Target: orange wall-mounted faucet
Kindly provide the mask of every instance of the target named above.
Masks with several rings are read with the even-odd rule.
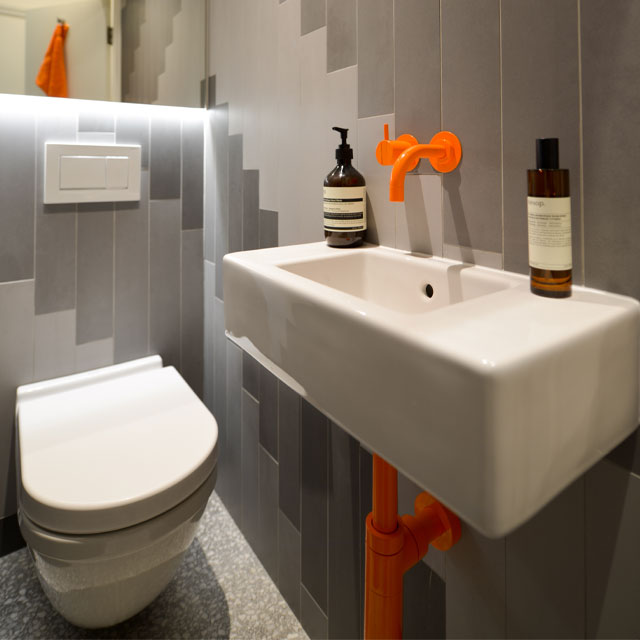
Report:
[[[388,124],[384,124],[384,139],[377,145],[376,156],[379,163],[383,165],[393,165],[390,182],[390,200],[395,202],[404,201],[404,183],[406,172],[414,169],[421,158],[428,158],[435,169],[440,172],[449,172],[454,170],[459,164],[462,154],[460,141],[452,132],[442,131],[434,135],[429,144],[419,144],[416,138],[408,134],[403,134],[396,140],[390,140]]]

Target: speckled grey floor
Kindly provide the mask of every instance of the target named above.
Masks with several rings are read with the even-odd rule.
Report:
[[[51,606],[41,589],[26,548],[0,558],[0,639],[63,638],[285,638],[290,639],[307,638],[304,631],[215,493],[211,498],[201,521],[198,535],[185,555],[177,574],[162,594],[150,605],[134,617],[114,627],[98,630],[81,629],[66,622]]]

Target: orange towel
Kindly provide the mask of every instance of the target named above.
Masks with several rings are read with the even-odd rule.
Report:
[[[64,58],[64,43],[69,27],[66,23],[57,25],[49,44],[35,82],[48,96],[55,97],[68,97],[67,79]]]

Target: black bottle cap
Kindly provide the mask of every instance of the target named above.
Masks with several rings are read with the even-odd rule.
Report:
[[[540,139],[536,139],[536,169],[559,169],[559,153],[558,138],[542,138]]]
[[[345,161],[353,159],[353,152],[350,146],[347,142],[347,137],[348,129],[344,128],[337,127],[333,127],[332,129],[339,132],[341,136],[341,142],[340,146],[336,150],[335,155],[336,159],[340,161]]]

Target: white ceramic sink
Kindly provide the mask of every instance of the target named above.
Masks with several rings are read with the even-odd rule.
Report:
[[[224,259],[224,294],[227,335],[344,428],[430,492],[482,533],[492,537],[504,535],[531,517],[563,489],[634,430],[638,424],[638,359],[640,304],[634,299],[576,286],[570,299],[554,300],[532,295],[526,276],[380,247],[333,249],[318,243],[228,254]]]

